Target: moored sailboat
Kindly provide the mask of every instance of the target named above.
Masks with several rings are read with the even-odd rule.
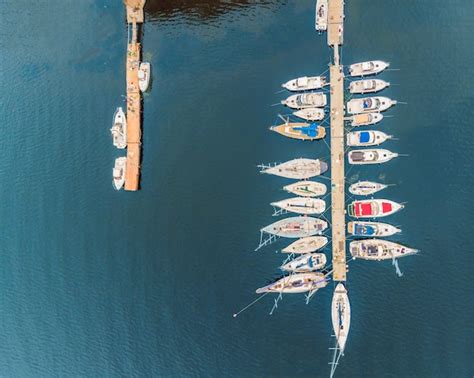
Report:
[[[281,250],[282,253],[286,253],[301,254],[313,252],[324,247],[328,242],[328,238],[324,236],[311,236],[309,237],[305,237],[297,240]]]
[[[324,212],[326,208],[325,201],[321,199],[317,199],[309,197],[295,197],[276,202],[272,202],[271,205],[287,211],[299,214],[307,215],[316,214],[320,214]]]
[[[268,292],[281,293],[302,293],[323,288],[328,284],[324,274],[319,272],[309,272],[307,273],[297,273],[286,276],[267,286],[257,289],[255,293],[259,294]]]
[[[326,221],[316,218],[304,216],[297,217],[290,217],[273,223],[261,229],[261,232],[281,237],[292,238],[299,238],[321,234],[326,229],[328,225]]]
[[[400,229],[392,225],[385,223],[378,222],[356,221],[352,221],[348,223],[348,233],[354,236],[363,237],[387,237],[401,232]]]
[[[314,123],[309,124],[307,123],[291,123],[287,122],[280,125],[270,127],[270,130],[274,131],[280,134],[289,138],[301,140],[310,140],[310,141],[324,138],[326,136],[326,132],[325,128]]]
[[[282,87],[290,91],[303,91],[310,90],[319,89],[328,84],[325,76],[315,76],[309,77],[305,76],[301,77],[287,81],[286,83],[282,84]]]
[[[343,355],[344,350],[347,340],[350,327],[351,313],[349,300],[346,289],[342,283],[338,283],[336,287],[333,295],[332,302],[331,314],[334,333],[337,340],[338,345],[341,352]]]
[[[365,149],[363,150],[353,150],[348,153],[348,157],[349,163],[355,165],[378,164],[384,163],[389,161],[394,158],[400,156],[398,154],[385,149]]]
[[[264,173],[292,179],[307,179],[312,177],[317,176],[327,171],[328,167],[328,164],[322,160],[316,159],[298,158],[276,165],[272,167],[266,167],[261,170],[261,173]]]
[[[286,99],[281,101],[282,104],[287,106],[291,108],[298,109],[306,108],[323,107],[327,105],[327,97],[325,93],[317,92],[311,92],[309,93],[295,94],[290,96]]]
[[[390,200],[384,199],[370,199],[368,200],[363,200],[355,201],[348,205],[348,214],[353,217],[360,218],[376,218],[388,216],[393,214],[404,208],[404,205],[395,202]]]
[[[293,112],[293,115],[299,118],[301,118],[310,121],[314,121],[323,120],[325,116],[325,112],[324,108],[304,108],[297,111]]]
[[[350,93],[354,94],[358,94],[373,93],[378,92],[384,89],[390,85],[390,83],[380,79],[366,79],[364,80],[359,80],[351,82],[349,87]]]
[[[324,267],[327,261],[325,254],[321,253],[309,253],[297,257],[281,266],[280,269],[290,272],[309,272],[321,269]]]
[[[370,97],[351,99],[347,104],[347,110],[349,114],[369,113],[374,112],[380,112],[384,111],[397,104],[397,101],[391,99],[387,97],[379,96],[373,96],[375,97]]]
[[[354,258],[358,258],[366,260],[380,260],[393,259],[415,254],[419,251],[418,250],[396,243],[390,241],[378,239],[365,239],[363,240],[352,241],[349,248],[351,253]]]
[[[375,130],[368,130],[366,131],[353,131],[348,133],[346,138],[346,142],[348,146],[354,146],[363,147],[380,145],[387,140],[392,138],[392,136],[385,133],[381,131]]]
[[[377,74],[388,68],[390,63],[378,60],[373,61],[369,61],[357,63],[353,64],[349,66],[349,70],[350,76],[365,76]]]
[[[351,122],[351,126],[357,127],[362,126],[371,125],[375,124],[379,122],[383,119],[383,115],[380,113],[375,112],[371,113],[364,113],[356,114],[349,118]]]
[[[368,181],[360,181],[353,184],[349,186],[349,192],[354,195],[370,195],[378,192],[386,188],[387,188],[388,185],[380,183]]]
[[[303,180],[305,181],[300,181],[284,186],[283,189],[288,192],[299,196],[306,197],[313,197],[325,195],[327,191],[327,188],[325,184],[319,182],[309,181]]]

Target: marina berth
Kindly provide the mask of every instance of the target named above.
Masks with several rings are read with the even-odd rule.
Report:
[[[127,157],[120,157],[116,159],[115,160],[115,164],[113,170],[113,185],[116,190],[120,190],[123,186],[125,182],[126,166]]]
[[[295,197],[271,203],[272,207],[277,207],[286,211],[304,215],[319,214],[323,213],[326,209],[326,205],[325,201],[321,199],[317,199],[309,197]]]
[[[380,183],[368,181],[360,181],[353,184],[349,186],[349,192],[354,195],[359,195],[364,196],[373,194],[378,192],[386,188],[388,185]]]
[[[313,197],[325,195],[327,191],[327,188],[325,184],[319,182],[309,181],[299,181],[289,185],[284,186],[283,189],[288,192],[299,196],[306,197]]]
[[[309,237],[305,237],[297,240],[285,248],[281,250],[282,253],[303,254],[313,252],[324,247],[328,242],[328,238],[324,236],[311,236]]]
[[[146,62],[141,62],[139,68],[138,75],[139,87],[141,92],[145,92],[148,90],[151,76],[151,64]]]
[[[404,208],[404,205],[395,202],[390,200],[382,199],[371,199],[367,200],[361,200],[352,202],[348,207],[348,215],[357,218],[376,218],[388,216],[393,214]]]
[[[349,87],[350,93],[354,94],[358,94],[373,93],[378,92],[390,86],[390,83],[380,79],[366,79],[362,80],[359,80],[351,82]]]
[[[366,260],[381,260],[394,259],[410,255],[416,254],[418,250],[404,246],[400,244],[389,241],[377,239],[366,239],[364,240],[352,241],[349,248],[350,252],[354,259],[358,258]]]
[[[301,216],[297,217],[293,217],[284,219],[276,222],[261,229],[261,232],[277,236],[289,238],[299,238],[321,234],[328,226],[327,222],[323,220],[310,217]]]
[[[401,232],[400,229],[392,225],[385,223],[376,222],[356,221],[352,221],[348,223],[348,233],[351,235],[361,237],[387,237]]]
[[[347,133],[346,141],[348,146],[354,146],[363,147],[379,145],[387,140],[392,138],[392,136],[385,133],[381,131],[375,130],[371,130],[367,131],[355,131]]]
[[[299,158],[300,159],[295,159],[276,165],[272,167],[262,169],[261,173],[264,173],[292,179],[300,179],[298,180],[306,179],[317,176],[327,171],[328,167],[327,163],[319,159],[315,159]]]
[[[124,113],[122,108],[118,107],[114,115],[113,124],[110,130],[112,135],[113,141],[113,145],[119,149],[123,149],[127,147],[127,125],[125,113]]]
[[[292,272],[310,272],[321,269],[324,267],[327,261],[325,254],[321,253],[311,253],[300,256],[281,266],[280,269],[285,271]]]
[[[283,84],[282,83],[282,87],[290,91],[303,91],[310,90],[319,89],[326,85],[327,81],[325,76],[315,76],[311,77],[303,76],[305,77],[300,77],[289,81]]]
[[[328,0],[317,0],[316,4],[315,15],[315,29],[321,32],[327,30],[328,18]]]
[[[389,161],[398,156],[398,154],[385,149],[367,149],[363,150],[353,150],[348,153],[348,157],[349,163],[355,165],[378,164],[384,163]]]
[[[351,314],[349,298],[348,299],[347,291],[345,287],[342,283],[338,283],[335,289],[332,300],[331,312],[332,322],[334,332],[339,348],[343,355],[347,340],[350,327]]]
[[[325,110],[322,108],[306,108],[293,112],[292,114],[297,117],[300,118],[310,121],[316,121],[323,120],[325,117]]]
[[[357,127],[362,126],[371,125],[375,124],[379,122],[383,119],[383,115],[380,113],[375,113],[377,112],[373,113],[363,113],[357,114],[349,118],[351,122],[351,126]]]
[[[365,76],[377,74],[388,68],[390,63],[378,60],[373,61],[369,61],[357,63],[353,64],[349,66],[349,70],[350,76]]]
[[[377,96],[373,97],[367,97],[363,98],[351,99],[347,104],[347,110],[349,114],[355,114],[377,112],[381,112],[387,110],[398,102],[395,100],[391,100],[390,98],[381,96]]]
[[[286,276],[267,286],[257,289],[255,293],[260,294],[268,292],[281,293],[291,293],[295,294],[308,292],[323,288],[327,285],[327,281],[323,273],[317,272],[309,272],[307,273],[297,273]]]
[[[290,96],[286,99],[281,101],[282,104],[287,106],[291,108],[298,109],[306,108],[323,107],[327,105],[327,98],[326,94],[319,92],[311,92],[309,93],[296,94]]]
[[[270,127],[270,130],[274,131],[286,137],[301,140],[308,140],[310,141],[324,138],[326,136],[326,132],[325,128],[314,123],[309,124],[307,123],[287,123],[275,126]]]

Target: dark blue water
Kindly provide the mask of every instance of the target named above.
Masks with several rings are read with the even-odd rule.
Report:
[[[280,189],[287,181],[258,174],[255,164],[299,157],[328,157],[326,144],[292,142],[267,130],[282,107],[269,107],[285,95],[274,93],[290,78],[325,71],[330,54],[325,37],[318,37],[313,28],[313,1],[148,1],[143,40],[145,57],[154,65],[153,90],[144,99],[144,125],[142,190],[136,193],[114,192],[111,183],[111,167],[119,153],[112,145],[109,130],[115,106],[124,105],[126,29],[122,2],[113,0],[50,1],[4,0],[0,2],[0,109],[1,115],[0,206],[2,241],[0,251],[0,376],[328,376],[332,345],[330,311],[332,283],[305,305],[303,296],[286,296],[273,316],[267,315],[274,300],[268,296],[235,320],[231,315],[254,298],[254,290],[276,276],[282,257],[274,253],[284,242],[255,253],[259,228],[273,221],[269,202],[286,197]],[[410,155],[384,165],[349,170],[348,180],[364,178],[399,184],[386,190],[383,196],[408,205],[389,221],[403,227],[403,235],[393,239],[422,250],[421,255],[399,260],[404,276],[398,279],[390,262],[374,263],[359,261],[350,264],[348,286],[352,309],[352,324],[345,354],[337,373],[340,377],[473,377],[473,319],[474,314],[472,218],[473,156],[473,2],[460,0],[378,1],[347,1],[343,63],[382,58],[401,70],[387,72],[381,77],[395,84],[384,94],[409,104],[396,106],[377,128],[400,138],[386,143],[388,149]]]

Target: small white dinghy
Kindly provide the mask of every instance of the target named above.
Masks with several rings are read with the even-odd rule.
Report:
[[[327,261],[325,254],[321,253],[311,253],[300,256],[281,266],[280,269],[285,271],[292,272],[310,272],[318,270],[323,268]]]
[[[390,224],[378,222],[356,221],[349,221],[348,224],[348,233],[354,236],[361,237],[388,237],[401,232],[400,229]]]
[[[378,60],[374,60],[376,61],[371,61],[356,63],[349,66],[350,76],[366,76],[370,75],[377,74],[389,67],[389,64],[390,63]]]
[[[339,283],[336,287],[333,295],[331,312],[333,328],[334,332],[341,354],[343,354],[344,350],[347,340],[350,327],[351,314],[349,298],[348,299],[347,291],[343,284]]]
[[[314,121],[323,120],[325,117],[325,110],[322,108],[305,108],[294,112],[293,113],[294,116],[310,121]]]
[[[316,159],[298,158],[300,159],[295,159],[267,168],[262,168],[261,173],[271,174],[282,177],[293,179],[300,179],[298,180],[307,179],[319,175],[327,171],[328,167],[328,164],[322,160]]]
[[[139,86],[141,92],[146,92],[149,87],[150,80],[151,76],[151,64],[147,62],[141,62],[139,68],[138,74]]]
[[[306,237],[299,239],[292,243],[280,251],[283,253],[303,254],[313,252],[324,247],[328,242],[328,238],[324,236],[309,236],[311,237]]]
[[[321,234],[328,226],[326,221],[316,218],[304,216],[300,216],[298,217],[291,217],[276,222],[261,229],[261,232],[282,237],[291,238],[299,238]]]
[[[326,205],[325,201],[321,199],[317,199],[309,197],[295,197],[287,199],[276,202],[272,202],[271,206],[275,207],[291,212],[304,215],[319,214],[323,213],[326,209]]]
[[[120,157],[115,160],[115,164],[113,170],[113,183],[114,187],[116,190],[120,190],[123,186],[125,182],[126,166],[126,162],[127,158],[125,157]]]
[[[390,83],[386,81],[379,79],[367,79],[363,80],[359,80],[351,82],[349,87],[350,93],[354,94],[358,94],[373,93],[378,92],[384,89],[390,85]]]
[[[397,100],[391,100],[390,98],[381,96],[372,97],[360,98],[350,100],[347,104],[347,109],[349,114],[369,113],[374,112],[380,112],[384,111],[397,104]]]
[[[290,91],[303,91],[310,90],[319,89],[328,84],[325,76],[315,76],[309,77],[305,76],[294,79],[290,80],[282,85],[282,87]]]
[[[400,244],[385,240],[377,239],[366,239],[362,240],[352,241],[349,246],[350,252],[354,259],[358,258],[366,260],[374,260],[378,261],[381,260],[394,259],[418,253],[418,250],[404,246]]]
[[[355,165],[378,164],[385,163],[398,156],[398,154],[385,149],[365,149],[363,150],[353,150],[349,152],[348,157],[349,163]]]
[[[362,113],[354,115],[348,119],[351,121],[351,126],[358,127],[360,126],[371,125],[375,124],[379,122],[383,119],[383,115],[380,113],[375,113]]]
[[[392,136],[385,133],[381,131],[375,130],[371,130],[367,131],[358,131],[348,132],[346,140],[348,146],[354,146],[363,147],[380,145],[387,140],[392,138]]]
[[[388,185],[380,183],[368,181],[360,181],[353,184],[349,186],[349,192],[354,195],[366,196],[369,195],[376,193],[386,188],[387,188]]]
[[[327,30],[328,16],[328,1],[326,0],[317,0],[316,4],[315,15],[315,29],[319,31],[323,31]]]
[[[268,292],[281,293],[302,293],[310,291],[314,291],[323,288],[328,284],[324,274],[319,272],[309,272],[307,273],[297,273],[286,276],[267,286],[257,289],[255,293],[260,294]]]
[[[296,94],[290,96],[286,99],[281,101],[282,104],[287,106],[291,108],[298,109],[306,108],[323,107],[327,105],[327,97],[325,93],[317,92],[311,92],[309,93]]]
[[[113,145],[119,149],[123,149],[127,147],[127,125],[125,113],[124,113],[122,108],[118,107],[114,115],[113,125],[110,130],[113,138]]]
[[[325,195],[327,191],[327,188],[325,184],[319,182],[309,181],[299,181],[289,185],[284,186],[283,189],[288,192],[299,196],[306,197],[313,197]]]

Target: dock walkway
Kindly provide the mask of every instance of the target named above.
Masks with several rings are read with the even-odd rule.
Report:
[[[344,165],[345,161],[344,146],[344,78],[343,67],[339,61],[339,45],[342,45],[343,39],[343,0],[329,0],[328,21],[328,44],[334,48],[334,62],[330,67],[330,128],[331,164],[331,198],[332,204],[331,208],[332,226],[332,249],[333,281],[346,281],[347,266],[346,261],[345,212],[345,186]]]

